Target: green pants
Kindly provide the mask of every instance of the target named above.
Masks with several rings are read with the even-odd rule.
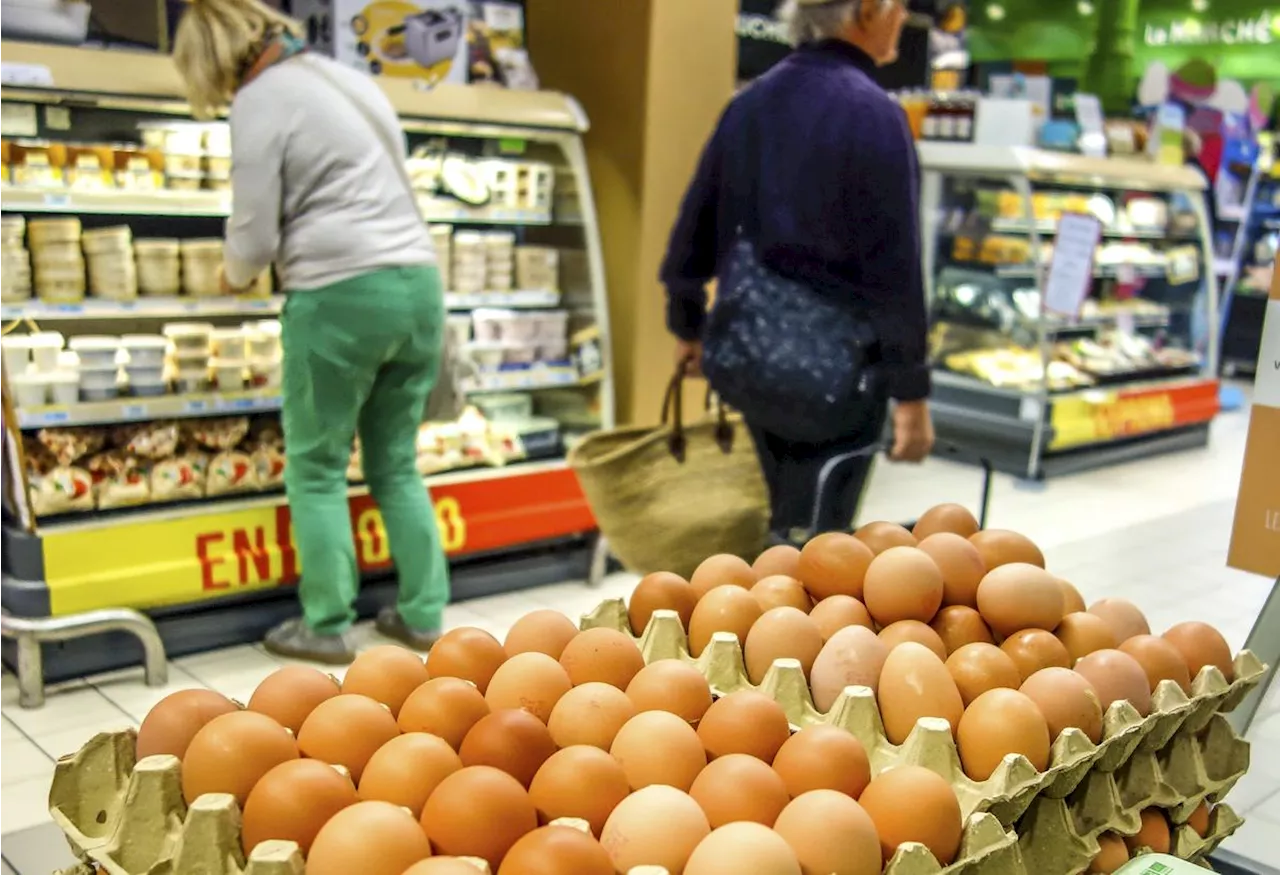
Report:
[[[398,609],[407,626],[423,632],[439,628],[449,595],[448,569],[431,502],[416,467],[416,439],[429,392],[437,377],[445,321],[442,282],[435,267],[382,269],[322,288],[289,293],[283,312],[282,418],[288,459],[284,477],[301,568],[300,600],[306,625],[322,634],[341,633],[354,622],[359,579],[346,479],[353,437],[359,433],[365,479],[382,515],[399,581]]]

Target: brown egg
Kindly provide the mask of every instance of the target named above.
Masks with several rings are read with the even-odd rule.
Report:
[[[350,875],[357,872],[361,875],[402,875],[409,867],[431,855],[431,845],[416,819],[399,807],[382,801],[364,801],[350,806],[337,813],[327,822],[316,837],[306,862],[306,875]]]
[[[792,577],[799,577],[800,550],[790,545],[779,545],[769,548],[759,555],[751,567],[759,580],[770,576],[781,575]]]
[[[803,728],[785,742],[774,759],[773,767],[782,779],[790,796],[794,798],[814,790],[832,790],[857,799],[870,781],[870,766],[868,756],[861,742],[848,731],[831,725],[819,724]]]
[[[690,796],[699,804],[713,829],[735,821],[749,821],[772,827],[778,815],[790,800],[783,779],[768,765],[755,757],[744,754],[731,754],[719,758],[708,764],[695,780],[689,792]]]
[[[1187,694],[1191,694],[1191,680],[1187,664],[1178,649],[1165,638],[1151,635],[1139,635],[1131,638],[1120,644],[1118,649],[1136,659],[1147,675],[1153,693],[1160,682],[1164,680],[1172,680]]]
[[[914,547],[918,546],[918,540],[904,527],[899,524],[881,521],[865,524],[855,532],[855,536],[869,547],[875,555],[879,555],[894,547]]]
[[[1011,657],[1018,669],[1020,677],[1024,681],[1036,672],[1046,668],[1055,667],[1069,668],[1071,664],[1070,656],[1065,647],[1052,633],[1041,629],[1026,629],[1015,633],[1004,640],[1000,648]]]
[[[859,626],[852,626],[840,630],[828,640],[816,659],[810,672],[810,686],[815,705],[820,712],[827,713],[847,686],[865,686],[874,691],[878,688],[883,666],[889,651],[872,630]]]
[[[482,694],[487,690],[488,683],[507,656],[503,646],[489,633],[473,627],[458,627],[444,634],[432,647],[427,662],[427,668],[431,678],[457,677],[474,683]]]
[[[400,734],[396,720],[385,705],[363,695],[343,694],[318,705],[304,723],[298,735],[298,746],[304,756],[345,767],[358,785],[366,765],[378,749]]]
[[[725,825],[715,830],[695,848],[684,870],[685,875],[734,875],[748,871],[754,875],[801,875],[801,869],[795,853],[783,838],[761,824],[743,821]]]
[[[1021,680],[1017,667],[1007,653],[992,644],[975,643],[963,646],[948,657],[945,664],[956,684],[966,708],[976,699],[987,691],[999,688],[1018,689]]]
[[[236,711],[213,718],[192,739],[183,759],[182,779],[183,795],[189,805],[205,793],[227,793],[235,796],[238,803],[243,806],[250,792],[261,777],[281,763],[298,758],[298,746],[290,732],[269,717],[252,711]]]
[[[558,825],[543,827],[530,832],[516,842],[504,858],[497,875],[614,875],[614,867],[608,854],[595,838],[571,827]]]
[[[573,621],[563,614],[553,610],[548,609],[534,611],[524,615],[513,624],[507,633],[503,646],[504,652],[508,658],[527,652],[539,652],[558,660],[569,641],[577,634],[578,630]]]
[[[331,676],[308,666],[285,666],[270,675],[259,684],[249,701],[247,709],[269,716],[296,735],[307,717],[320,703],[338,695],[341,691],[339,683]]]
[[[689,625],[689,649],[692,656],[698,657],[709,643],[716,632],[730,632],[737,635],[739,642],[744,642],[751,628],[763,613],[758,600],[748,590],[738,587],[720,587],[703,597],[695,608]]]
[[[626,694],[634,705],[636,713],[647,711],[669,711],[691,724],[696,724],[710,707],[712,700],[709,683],[699,670],[693,666],[675,659],[665,659],[653,662],[639,672],[626,690]]]
[[[1016,532],[998,529],[986,529],[976,533],[968,539],[976,547],[988,572],[1004,565],[1017,563],[1030,564],[1042,569],[1046,566],[1043,553],[1030,539]]]
[[[458,752],[464,766],[487,765],[507,772],[527,788],[542,765],[557,749],[548,729],[538,718],[522,710],[502,710],[493,712],[476,723],[464,740]]]
[[[695,571],[690,580],[694,593],[699,600],[714,588],[726,585],[735,586],[749,590],[759,579],[746,561],[737,556],[721,554],[705,559]]]
[[[1187,824],[1195,831],[1197,835],[1203,838],[1208,834],[1210,827],[1209,816],[1210,818],[1210,808],[1207,802],[1202,801],[1194,811],[1188,817]]]
[[[389,802],[410,810],[415,818],[420,817],[426,801],[444,779],[464,767],[460,757],[442,738],[424,733],[411,733],[393,739],[382,746],[367,763],[359,784],[359,794],[362,799]]]
[[[523,709],[545,723],[549,721],[554,707],[571,688],[569,676],[558,661],[542,652],[521,653],[508,659],[495,673],[484,696],[491,711],[506,709]]]
[[[577,818],[588,822],[594,835],[599,836],[608,817],[616,806],[631,792],[623,767],[608,753],[595,747],[576,745],[562,749],[550,757],[539,770],[530,787],[530,797],[537,809],[540,822],[545,824],[560,818]]]
[[[953,862],[959,849],[962,827],[960,806],[955,793],[945,779],[925,768],[916,766],[898,766],[889,769],[873,779],[859,800],[876,827],[884,861],[890,861],[900,844],[913,841],[925,844],[940,864],[945,867]]]
[[[939,532],[920,541],[919,549],[932,558],[942,575],[944,587],[942,604],[948,606],[954,605],[976,607],[976,594],[978,585],[988,571],[976,547],[962,536],[948,532]]]
[[[204,726],[217,717],[239,711],[241,707],[225,696],[211,690],[194,689],[178,691],[167,696],[154,706],[144,719],[137,733],[137,758],[141,759],[150,756],[166,754],[183,759],[191,741]]]
[[[1119,643],[1109,625],[1098,616],[1084,612],[1065,614],[1055,633],[1066,648],[1070,657],[1074,661],[1098,650],[1115,649]]]
[[[393,716],[397,716],[404,702],[413,691],[430,679],[424,661],[413,652],[395,645],[384,645],[372,648],[359,654],[346,672],[342,685],[342,692],[367,696],[388,706]]]
[[[807,614],[813,607],[813,603],[803,585],[795,578],[777,575],[762,579],[751,590],[751,594],[760,602],[762,610],[766,612],[777,607],[792,607]]]
[[[1115,833],[1108,832],[1099,835],[1097,839],[1100,849],[1098,853],[1090,864],[1088,871],[1092,873],[1102,873],[1102,875],[1111,875],[1130,861],[1128,849],[1123,839]]]
[[[760,685],[776,659],[791,658],[799,660],[807,679],[814,661],[825,643],[816,623],[805,613],[793,607],[777,607],[765,612],[752,628],[748,635],[744,649],[744,658],[749,678],[753,684]]]
[[[559,661],[574,686],[592,682],[607,683],[623,691],[645,664],[636,642],[626,634],[607,628],[593,628],[579,633],[566,647]]]
[[[314,839],[326,822],[339,811],[360,801],[354,785],[348,776],[331,766],[312,759],[295,759],[278,764],[261,777],[250,792],[244,805],[241,831],[243,848],[247,857],[261,841],[280,840],[296,842],[305,858]]]
[[[1234,681],[1234,668],[1230,648],[1225,639],[1217,630],[1205,623],[1192,621],[1178,624],[1166,631],[1162,637],[1175,646],[1185,660],[1192,680],[1198,677],[1204,667],[1212,665],[1218,668],[1228,682]]]
[[[1064,594],[1064,610],[1066,614],[1086,611],[1086,606],[1083,598],[1078,589],[1073,585],[1065,580],[1059,578],[1058,582],[1062,586]]]
[[[790,737],[789,723],[781,705],[765,694],[754,690],[740,690],[715,701],[699,723],[697,732],[710,760],[735,753],[748,754],[771,764],[782,744]]]
[[[798,796],[784,808],[774,824],[774,831],[785,840],[795,853],[805,875],[878,875],[881,871],[882,853],[875,825],[862,806],[846,795],[829,790],[817,789]]]
[[[912,641],[928,648],[944,660],[947,658],[947,650],[939,634],[928,625],[917,620],[902,620],[891,624],[882,629],[878,636],[890,651],[901,643]]]
[[[1126,700],[1135,707],[1141,716],[1147,716],[1151,709],[1151,692],[1146,673],[1136,659],[1122,651],[1111,649],[1096,651],[1078,661],[1073,668],[1090,682],[1098,696],[1104,712],[1116,701]]]
[[[636,790],[656,784],[665,784],[686,792],[707,763],[707,756],[697,732],[684,719],[665,711],[648,711],[635,715],[618,733],[610,750],[611,755],[621,764],[631,789]]]
[[[475,865],[464,858],[452,857],[431,857],[416,864],[405,871],[402,875],[477,875],[481,870]]]
[[[400,732],[423,732],[439,736],[457,750],[474,724],[489,713],[488,705],[476,686],[459,678],[445,677],[432,679],[413,692],[403,705],[397,720]]]
[[[700,807],[688,794],[671,786],[655,785],[638,790],[622,801],[610,816],[602,833],[601,843],[609,854],[616,871],[626,873],[638,866],[661,866],[671,873],[682,873],[695,848],[710,832],[710,826]]]
[[[678,612],[683,629],[687,631],[698,596],[690,583],[678,575],[667,572],[657,572],[643,577],[632,594],[628,607],[629,622],[632,633],[637,637],[643,634],[655,610],[668,610]]]
[[[1090,682],[1081,675],[1065,667],[1048,667],[1035,672],[1022,683],[1020,691],[1035,703],[1046,721],[1052,743],[1065,728],[1078,728],[1095,744],[1100,743],[1103,729],[1103,709],[1097,694]]]
[[[943,590],[942,577],[937,565],[928,554],[914,547],[892,547],[878,554],[867,571],[864,587],[864,602],[871,616],[883,627],[903,619],[914,619],[924,623],[931,622],[941,605]]]
[[[907,641],[888,653],[882,672],[877,697],[887,737],[894,744],[903,744],[921,717],[938,717],[948,721],[953,735],[965,708],[955,682],[943,661],[932,651],[920,644]]]
[[[855,625],[874,630],[874,624],[864,605],[858,599],[845,595],[834,595],[826,598],[816,604],[809,615],[817,625],[823,636],[824,641],[829,639],[840,629]]]
[[[995,568],[984,577],[977,591],[978,608],[984,620],[995,634],[1006,637],[1025,629],[1043,629],[1053,632],[1062,620],[1064,609],[1063,591],[1057,580],[1041,568],[1025,563],[1008,563]]]
[[[1135,835],[1123,837],[1130,852],[1145,848],[1157,854],[1166,854],[1170,853],[1171,837],[1168,819],[1163,811],[1157,808],[1147,808],[1140,813],[1140,829]]]
[[[870,548],[852,535],[832,532],[819,535],[807,543],[801,552],[796,576],[800,579],[814,600],[820,601],[835,595],[846,595],[858,599],[862,598],[865,575],[875,555]]]
[[[938,533],[954,534],[966,539],[977,533],[980,529],[978,521],[969,510],[958,504],[949,503],[936,506],[925,512],[917,521],[910,532],[920,543]]]
[[[1047,723],[1034,701],[1015,689],[996,688],[982,693],[966,709],[956,732],[957,744],[965,773],[973,780],[984,781],[993,775],[1006,755],[1013,753],[1026,757],[1037,770],[1042,772],[1049,766],[1050,738]]]
[[[552,738],[560,748],[576,745],[589,745],[608,751],[619,729],[637,712],[635,706],[626,693],[608,684],[592,682],[571,689],[556,703],[547,724]]]
[[[1090,607],[1088,612],[1097,615],[1107,622],[1118,641],[1122,643],[1129,638],[1139,635],[1152,634],[1149,625],[1144,615],[1132,602],[1118,598],[1107,598],[1099,601]]]
[[[446,777],[427,801],[421,819],[421,825],[437,855],[483,858],[495,870],[509,850],[521,837],[537,828],[538,820],[534,805],[524,787],[507,773],[488,766],[466,767]],[[362,841],[351,843],[368,852],[369,846]],[[363,870],[353,869],[345,875]]]
[[[978,643],[994,644],[994,638],[978,611],[970,607],[957,605],[941,608],[930,625],[942,641],[947,653],[950,654],[967,644]]]

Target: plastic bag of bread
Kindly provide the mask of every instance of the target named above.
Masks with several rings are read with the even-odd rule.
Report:
[[[263,489],[274,488],[283,484],[286,460],[282,447],[277,446],[270,443],[263,443],[251,452],[251,456],[256,474],[258,487]]]
[[[60,465],[69,466],[85,456],[97,452],[103,448],[107,435],[105,429],[88,427],[76,427],[72,428],[42,428],[37,434],[38,440],[52,453]]]
[[[247,442],[254,447],[265,445],[271,445],[281,449],[284,445],[283,430],[278,420],[266,417],[260,417],[251,423],[248,435]]]
[[[259,481],[256,467],[252,458],[246,453],[234,449],[215,454],[210,460],[206,484],[206,495],[215,496],[255,490],[259,489]]]
[[[245,417],[226,417],[206,419],[192,420],[185,424],[184,431],[191,440],[210,451],[219,452],[233,449],[243,441],[249,430],[249,420]]]
[[[176,422],[159,421],[119,427],[111,434],[111,444],[141,459],[154,460],[169,458],[176,453],[179,440],[179,429]]]
[[[176,501],[203,497],[206,477],[204,463],[207,458],[202,453],[182,452],[172,458],[161,460],[152,465],[150,475],[152,500],[156,502]]]
[[[41,474],[30,478],[32,509],[36,516],[46,516],[64,513],[90,511],[94,509],[95,501],[92,477],[85,468],[67,465],[57,465]]]
[[[151,477],[146,463],[120,449],[115,449],[96,454],[86,460],[85,467],[91,475],[97,508],[105,510],[148,503],[151,499]]]

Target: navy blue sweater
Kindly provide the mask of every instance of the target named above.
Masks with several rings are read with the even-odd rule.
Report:
[[[765,264],[780,274],[826,289],[836,289],[874,325],[892,397],[902,400],[924,399],[931,391],[926,355],[927,322],[920,257],[919,174],[915,148],[903,110],[872,79],[873,61],[859,49],[843,41],[829,40],[803,46],[734,98],[705,149],[675,225],[660,277],[668,292],[668,329],[684,341],[700,339],[706,317],[706,283],[717,274],[721,259],[741,233],[751,240]]]

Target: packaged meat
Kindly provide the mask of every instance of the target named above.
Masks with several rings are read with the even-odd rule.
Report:
[[[72,512],[90,511],[94,509],[94,494],[92,478],[89,472],[83,468],[66,465],[58,465],[41,475],[30,478],[32,508],[37,517]]]
[[[253,461],[247,454],[233,450],[218,453],[210,459],[206,485],[206,495],[214,496],[259,489],[257,471]]]
[[[164,459],[173,456],[177,450],[179,438],[179,429],[176,422],[158,421],[118,427],[111,435],[111,444],[143,459],[154,460]]]
[[[181,454],[172,458],[159,461],[152,466],[150,475],[152,502],[162,502],[199,498],[204,495],[205,475],[202,464],[203,457],[199,454]]]
[[[245,417],[224,417],[188,421],[185,426],[186,433],[199,445],[209,450],[217,452],[230,450],[237,446],[247,436],[249,429],[249,420]]]
[[[104,429],[85,427],[51,428],[42,429],[36,434],[39,441],[52,452],[60,465],[69,466],[85,456],[100,451],[106,442],[106,433]]]

